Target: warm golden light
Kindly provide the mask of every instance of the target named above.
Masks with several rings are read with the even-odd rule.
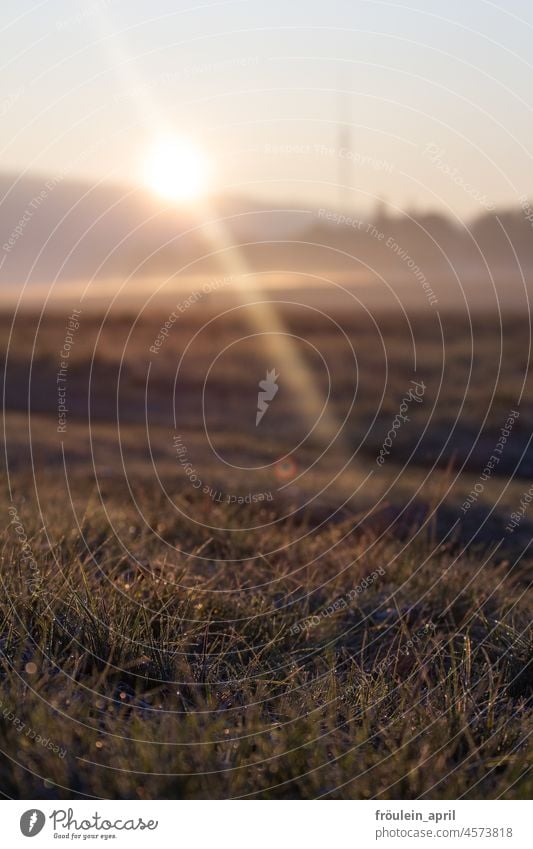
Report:
[[[197,147],[185,139],[165,138],[156,143],[147,158],[145,169],[145,181],[152,191],[170,200],[179,202],[195,200],[206,193],[208,186],[209,169],[207,160],[202,151]]]

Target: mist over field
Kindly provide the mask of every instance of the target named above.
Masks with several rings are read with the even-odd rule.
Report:
[[[349,800],[364,803],[400,803],[526,800],[531,794],[530,751],[532,680],[533,401],[530,304],[533,297],[533,175],[530,146],[532,12],[522,1],[458,4],[377,2],[222,2],[205,6],[166,2],[23,2],[5,21],[5,76],[0,86],[0,357],[2,365],[2,425],[0,651],[0,792],[10,800],[136,801],[141,811],[161,800]],[[21,834],[36,826],[37,808],[22,813]]]
[[[54,177],[0,177],[2,231],[6,234],[1,250],[2,301],[11,303],[24,292],[22,303],[46,297],[53,300],[84,296],[92,300],[119,293],[123,303],[173,297],[175,292],[190,293],[207,276],[224,274],[228,267],[228,246],[214,239],[212,221],[218,221],[242,262],[261,277],[257,284],[264,288],[310,290],[310,297],[324,301],[343,297],[343,290],[354,291],[368,307],[396,309],[398,302],[418,311],[439,303],[444,309],[523,309],[528,303],[533,262],[533,208],[524,196],[517,208],[483,210],[467,222],[438,211],[419,212],[398,210],[377,202],[374,210],[366,213],[336,205],[299,208],[297,203],[269,205],[249,197],[219,196],[204,211],[179,207],[133,186],[79,183],[61,175]]]

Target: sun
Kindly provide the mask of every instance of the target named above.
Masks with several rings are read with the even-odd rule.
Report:
[[[144,172],[144,180],[146,184],[152,191],[169,200],[177,202],[193,201],[205,195],[208,189],[209,167],[208,162],[202,150],[186,139],[166,138],[157,141],[147,155]]]

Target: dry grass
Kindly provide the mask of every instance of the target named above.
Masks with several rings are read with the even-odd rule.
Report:
[[[11,797],[202,798],[254,797],[267,798],[471,798],[521,798],[530,792],[526,746],[532,678],[529,663],[531,644],[524,598],[527,563],[474,558],[431,543],[431,533],[421,530],[404,543],[388,534],[379,538],[361,534],[354,517],[318,530],[281,521],[265,512],[241,513],[241,521],[275,521],[260,534],[216,532],[202,546],[203,561],[179,554],[177,547],[198,549],[200,536],[148,487],[137,492],[141,513],[161,534],[159,542],[139,520],[138,514],[110,484],[105,494],[107,517],[96,499],[74,492],[74,505],[84,510],[79,533],[48,496],[45,534],[34,505],[24,504],[19,512],[40,572],[37,585],[28,586],[28,571],[12,524],[5,535],[2,568],[1,635],[2,715],[0,726],[3,792]],[[177,504],[200,520],[208,518],[206,502],[182,498]],[[30,728],[67,751],[63,757],[27,736]],[[358,593],[355,588],[374,573],[374,581]]]
[[[228,505],[193,490],[176,459],[171,403],[177,402],[179,430],[202,480],[227,492],[276,490],[275,461],[288,449],[301,470],[317,455],[313,438],[294,450],[304,425],[281,375],[279,396],[258,432],[255,427],[256,382],[273,363],[252,344],[234,352],[213,377],[209,399],[209,432],[224,457],[243,466],[268,464],[264,472],[231,472],[207,449],[199,400],[205,373],[217,352],[248,327],[228,321],[202,338],[186,364],[175,395],[173,385],[177,361],[210,310],[198,310],[179,323],[158,359],[147,355],[162,315],[110,318],[99,333],[101,316],[84,313],[68,370],[68,434],[57,434],[56,375],[66,316],[18,317],[10,347],[6,382],[8,484],[0,508],[4,521],[0,610],[0,788],[6,796],[25,798],[92,796],[110,798],[522,798],[531,793],[527,743],[531,713],[531,634],[525,594],[530,576],[531,514],[511,536],[502,530],[531,478],[528,321],[505,316],[501,369],[498,319],[477,316],[472,359],[467,321],[442,315],[443,338],[428,317],[380,316],[380,337],[362,312],[336,315],[356,351],[359,370],[358,397],[344,428],[345,448],[357,452],[334,486],[304,508],[308,496],[323,489],[346,458],[332,451],[304,477],[267,504]],[[354,381],[353,361],[328,322],[288,309],[283,319],[294,334],[313,343],[328,361],[333,378],[329,410],[342,421]],[[428,386],[423,404],[414,405],[385,465],[378,471],[374,460],[411,379],[415,376],[411,330],[415,337],[417,376]],[[520,414],[497,468],[472,511],[462,517],[459,506],[475,484],[524,385]],[[325,387],[317,360],[305,353],[317,386]],[[0,316],[0,337],[7,341],[8,316]],[[145,409],[146,375],[151,360],[150,391]],[[33,363],[28,417],[29,360]]]

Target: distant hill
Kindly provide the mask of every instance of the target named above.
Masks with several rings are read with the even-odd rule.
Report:
[[[170,272],[211,252],[215,246],[205,227],[198,228],[194,215],[157,199],[143,189],[107,184],[93,185],[67,179],[60,180],[38,176],[0,175],[0,263],[0,282],[21,283],[30,274],[34,282],[48,282],[130,273]],[[216,199],[213,206],[215,217],[232,219],[226,224],[233,239],[239,240],[279,238],[302,227],[302,214],[290,211],[271,212],[267,205],[237,198]]]
[[[282,269],[313,273],[319,270],[350,275],[386,276],[390,281],[414,276],[427,289],[422,280],[485,279],[490,286],[492,277],[505,278],[519,287],[522,274],[529,279],[533,266],[533,216],[526,213],[528,208],[485,213],[465,227],[441,214],[391,216],[381,209],[372,220],[358,218],[356,213],[342,216],[332,209],[298,209],[229,196],[212,201],[213,216],[222,220],[226,242],[243,244],[242,255],[254,270]],[[221,270],[215,253],[223,246],[216,231],[208,226],[198,226],[193,213],[173,207],[138,188],[108,184],[93,185],[73,180],[32,175],[20,177],[0,174],[0,284],[17,287],[29,277],[32,282],[45,284],[93,278],[104,279],[112,276],[172,274],[187,266],[190,273]]]

